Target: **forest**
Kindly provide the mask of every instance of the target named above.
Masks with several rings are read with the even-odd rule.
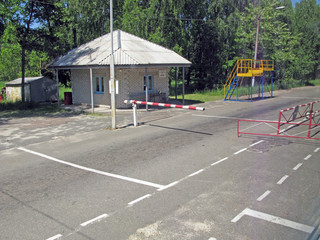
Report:
[[[221,88],[225,82],[228,75],[237,59],[244,58],[253,60],[254,54],[257,26],[257,18],[260,17],[260,25],[258,51],[257,59],[272,59],[275,63],[275,82],[279,88],[286,88],[301,84],[306,85],[309,80],[320,78],[320,4],[315,0],[302,0],[293,6],[291,0],[113,0],[114,28],[122,30],[156,43],[173,50],[191,61],[192,65],[186,72],[186,89],[190,91]],[[1,0],[0,11],[0,81],[5,82],[24,76],[53,75],[47,69],[47,65],[58,56],[63,55],[72,49],[109,32],[110,28],[110,2],[106,0]],[[68,79],[68,72],[61,72],[63,76],[59,78],[65,85]]]

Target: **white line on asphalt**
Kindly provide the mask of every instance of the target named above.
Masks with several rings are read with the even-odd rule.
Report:
[[[22,147],[17,148],[22,151],[30,153],[53,161],[77,168],[83,170],[91,172],[98,174],[115,178],[127,181],[156,188],[162,188],[165,186],[163,185],[162,185],[137,179],[123,176],[102,171],[90,168],[64,161],[58,159],[47,155],[30,150],[27,149]]]
[[[133,205],[136,203],[141,201],[152,196],[151,194],[147,194],[139,198],[128,203],[128,205],[132,206]]]
[[[222,159],[211,164],[211,166],[213,166],[218,164],[228,159],[228,157],[226,157]]]
[[[108,217],[108,214],[103,214],[97,217],[92,219],[80,224],[83,228],[84,227],[88,225],[102,220],[103,219]]]
[[[54,236],[47,239],[45,240],[55,240],[60,238],[63,236],[60,234],[58,234]]]
[[[187,176],[191,177],[196,175],[204,171],[204,169],[200,169],[200,170],[193,173]]]
[[[234,153],[234,155],[236,155],[242,152],[247,150],[247,148],[244,148]]]
[[[257,142],[250,145],[250,147],[252,147],[265,141],[263,140],[261,140]]]
[[[306,160],[307,160],[311,157],[313,156],[310,154],[303,159]]]
[[[233,219],[230,221],[234,223],[241,219],[244,215],[246,215],[277,224],[305,232],[310,233],[314,230],[314,227],[295,222],[282,218],[253,210],[248,208],[245,209]]]
[[[283,183],[289,176],[287,175],[283,176],[277,183],[279,185]]]
[[[268,190],[258,198],[257,197],[257,201],[261,201],[271,193],[272,192]]]
[[[296,165],[293,169],[294,170],[298,170],[303,164],[304,163],[300,163]]]
[[[157,191],[161,191],[169,188],[179,183],[181,181],[176,181],[174,182],[173,182],[161,188],[157,189]]]
[[[319,151],[320,149],[320,148],[316,148],[314,151],[315,153]]]

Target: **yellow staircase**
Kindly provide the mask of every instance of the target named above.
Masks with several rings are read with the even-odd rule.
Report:
[[[251,59],[239,59],[237,61],[228,77],[226,82],[224,86],[224,96],[226,99],[227,91],[229,90],[232,83],[235,77],[248,77],[263,76],[265,71],[274,71],[274,60],[257,60],[255,61]]]

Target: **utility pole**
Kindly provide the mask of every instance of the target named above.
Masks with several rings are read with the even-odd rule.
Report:
[[[110,74],[111,100],[111,106],[112,124],[112,129],[116,129],[116,108],[115,99],[116,101],[115,94],[115,75],[114,64],[113,45],[113,0],[110,0],[110,29],[111,43],[111,47],[110,66]]]

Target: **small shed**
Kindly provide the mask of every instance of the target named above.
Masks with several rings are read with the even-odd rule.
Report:
[[[50,102],[58,100],[57,88],[56,81],[46,77],[42,76],[38,77],[26,77],[24,86],[25,90],[25,101],[42,102]],[[7,100],[12,101],[17,101],[21,100],[22,78],[19,78],[6,83],[6,96]]]
[[[113,41],[115,72],[115,80],[117,81],[118,93],[116,96],[116,108],[125,108],[129,107],[122,102],[126,99],[143,100],[147,97],[149,101],[164,102],[168,100],[169,96],[169,71],[170,67],[189,67],[191,62],[171,50],[126,32],[119,30],[115,30],[113,36]],[[111,34],[109,33],[82,45],[72,50],[65,55],[58,58],[48,66],[56,71],[56,77],[59,70],[67,69],[71,71],[72,102],[76,104],[83,104],[92,105],[92,109],[95,105],[111,105],[109,82],[110,76],[111,40]],[[146,86],[148,86],[148,90],[146,93]]]

